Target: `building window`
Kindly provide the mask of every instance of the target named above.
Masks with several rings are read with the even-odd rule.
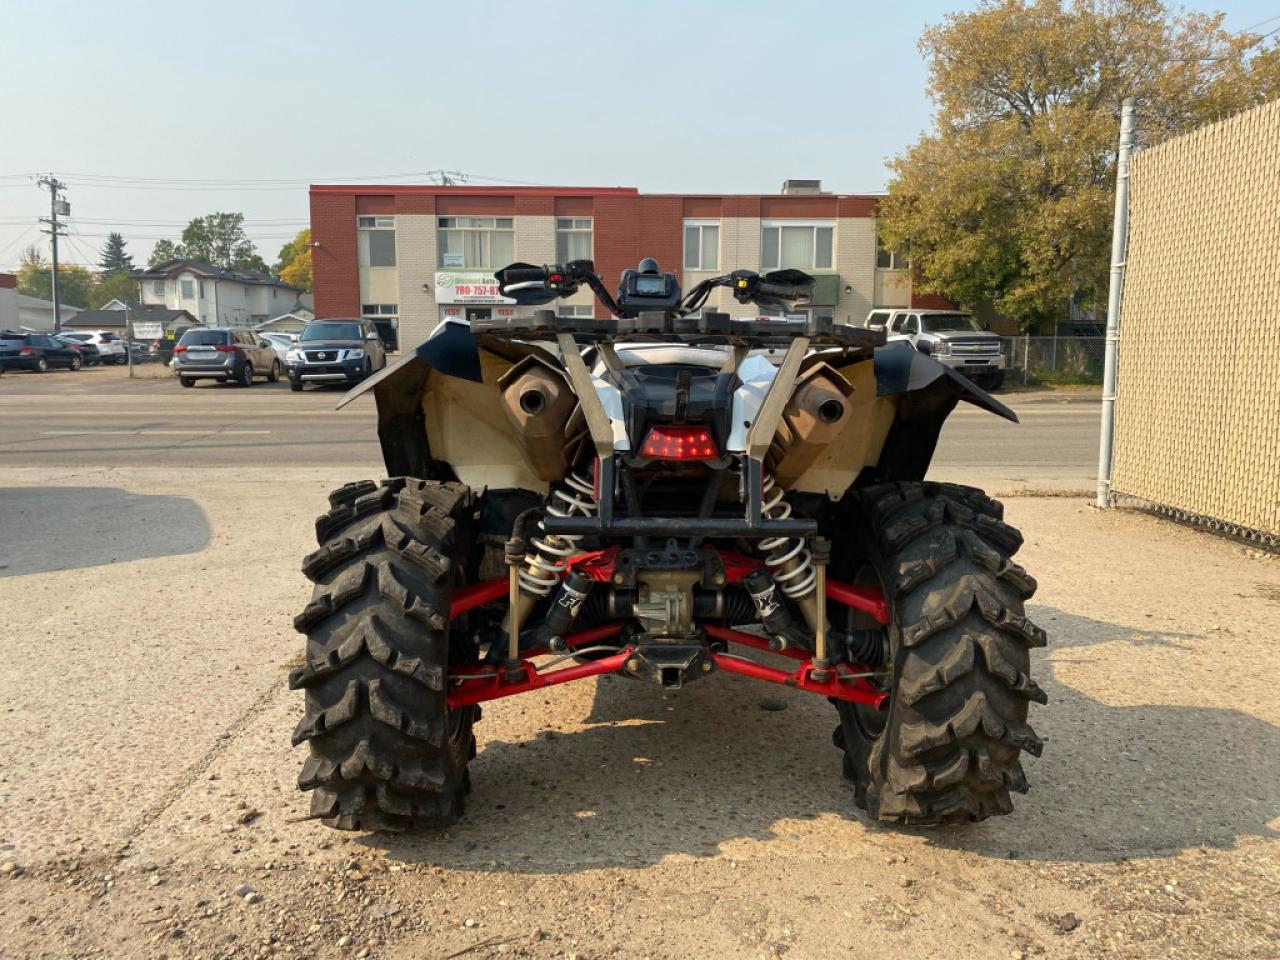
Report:
[[[685,220],[684,225],[684,254],[683,265],[685,270],[703,270],[710,271],[718,269],[719,221],[705,221]]]
[[[564,318],[592,318],[594,315],[594,308],[590,305],[567,305],[561,304],[556,307],[556,316]]]
[[[202,300],[205,296],[205,284],[203,280],[199,280],[199,296]]]
[[[493,269],[503,267],[515,261],[513,219],[488,217],[438,217],[439,266],[448,268]]]
[[[387,350],[394,352],[399,350],[398,329],[398,304],[363,304],[361,308],[361,316],[372,321]]]
[[[833,246],[834,226],[829,223],[766,222],[762,226],[762,254],[761,261],[763,269],[831,269],[833,265]]]
[[[152,292],[154,296],[159,296],[163,297],[165,293],[165,284],[163,280],[153,280],[152,285]]]
[[[556,253],[557,263],[563,264],[573,260],[591,259],[593,254],[592,229],[593,222],[591,218],[558,218],[556,228]]]
[[[877,236],[877,268],[886,269],[909,269],[910,265],[909,254],[909,245],[905,244],[897,250],[889,250],[882,245]]]
[[[396,267],[395,236],[395,218],[391,216],[361,216],[357,218],[358,232],[359,258],[360,265],[370,267]]]
[[[183,299],[192,299],[195,295],[195,286],[194,281],[185,279],[181,281],[181,294]]]

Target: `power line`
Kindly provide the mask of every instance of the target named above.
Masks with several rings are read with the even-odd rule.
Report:
[[[1247,33],[1257,28],[1265,25],[1276,20],[1280,20],[1280,14],[1278,14],[1267,18],[1240,31],[1242,33]]]

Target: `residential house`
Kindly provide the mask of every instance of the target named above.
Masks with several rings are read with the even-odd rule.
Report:
[[[206,326],[253,327],[286,312],[304,290],[257,271],[218,267],[192,260],[178,258],[169,260],[133,275],[140,283],[142,306],[158,306],[173,310],[185,310]]]
[[[315,319],[315,310],[300,297],[294,304],[289,311],[257,325],[255,329],[262,332],[300,333],[307,323]]]
[[[132,303],[126,304],[118,300],[113,300],[102,308],[82,311],[71,321],[64,320],[63,328],[85,330],[109,330],[123,335],[127,319],[134,323],[159,323],[164,331],[168,331],[199,325],[197,320],[187,309],[171,310],[166,308]]]
[[[53,301],[18,294],[17,299],[18,325],[20,329],[36,332],[52,332],[55,328]],[[81,312],[81,308],[62,303],[59,310],[59,314],[63,326]]]

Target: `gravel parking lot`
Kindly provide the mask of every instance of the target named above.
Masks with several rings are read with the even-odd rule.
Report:
[[[818,698],[722,675],[673,694],[620,679],[589,681],[486,705],[467,819],[444,835],[342,835],[305,820],[307,801],[292,785],[303,756],[288,744],[302,701],[284,683],[302,648],[289,622],[310,594],[297,568],[330,487],[379,472],[368,407],[336,421],[331,395],[83,379],[80,396],[6,377],[0,392],[0,604],[5,612],[0,690],[0,957],[621,957],[1185,957],[1265,957],[1280,954],[1280,650],[1280,559],[1131,511],[1099,513],[1078,497],[1013,497],[1007,515],[1028,537],[1020,559],[1041,581],[1030,614],[1051,632],[1034,665],[1051,701],[1032,716],[1046,754],[1027,763],[1032,789],[1013,815],[965,829],[887,830],[858,816],[829,740],[835,712]],[[955,464],[965,481],[1025,492],[1032,466],[1005,455],[994,463]],[[107,419],[127,434],[105,435],[86,426]],[[784,699],[784,711],[760,710],[763,695]],[[1081,490],[1078,467],[1059,471]]]

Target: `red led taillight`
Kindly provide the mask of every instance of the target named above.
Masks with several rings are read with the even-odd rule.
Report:
[[[719,457],[719,452],[708,429],[700,426],[680,425],[653,426],[649,431],[640,450],[640,456],[665,460],[698,460]]]

